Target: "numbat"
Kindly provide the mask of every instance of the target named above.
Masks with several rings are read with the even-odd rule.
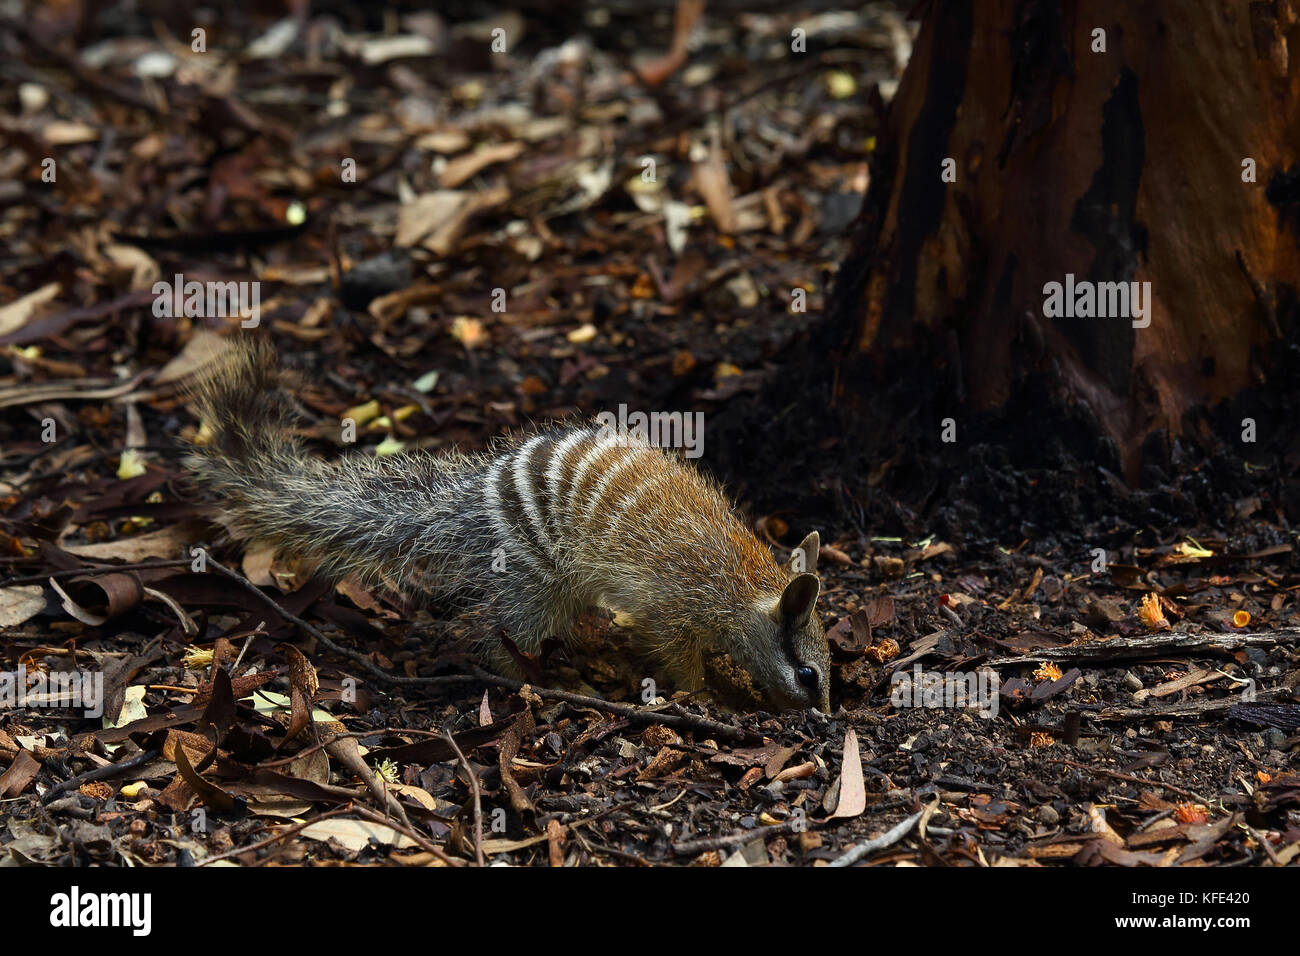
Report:
[[[688,690],[700,688],[723,653],[746,674],[761,701],[780,709],[829,708],[829,652],[815,605],[821,587],[815,572],[820,538],[814,531],[782,567],[737,516],[718,486],[661,449],[600,426],[547,429],[479,455],[416,453],[376,458],[353,455],[329,463],[310,455],[290,432],[297,418],[268,345],[234,345],[195,389],[195,401],[210,438],[187,459],[201,486],[215,499],[232,534],[317,561],[322,571],[336,577],[352,574],[432,597],[453,599],[462,608],[486,663],[502,673],[519,673],[502,634],[525,654],[536,655],[548,636],[572,640],[574,624],[586,610],[605,608],[634,635],[635,648],[658,662],[671,680]]]

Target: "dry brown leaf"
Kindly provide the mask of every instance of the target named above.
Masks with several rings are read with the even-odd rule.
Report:
[[[130,273],[131,277],[128,289],[135,291],[152,288],[153,284],[159,279],[161,272],[159,265],[150,255],[138,247],[126,244],[109,244],[102,249],[102,255],[111,264],[114,269]]]
[[[852,558],[845,552],[829,544],[822,544],[819,549],[819,558],[825,559],[835,564],[846,567],[852,566],[853,562]]]
[[[291,644],[285,643],[278,646],[288,659],[291,690],[291,719],[285,735],[285,742],[293,741],[310,723],[312,718],[311,704],[319,688],[319,682],[315,669],[305,655]]]
[[[439,811],[439,805],[435,797],[426,790],[417,786],[398,783],[390,783],[388,787],[390,791],[397,795],[409,797],[428,810],[435,812]]]
[[[181,351],[162,368],[154,379],[154,384],[165,384],[186,378],[208,367],[231,347],[229,340],[208,329],[199,328],[195,331]]]
[[[0,336],[8,334],[24,326],[42,307],[52,301],[61,291],[59,282],[52,282],[0,308]]]
[[[846,734],[843,750],[843,757],[839,788],[839,799],[832,817],[837,818],[855,817],[864,812],[866,805],[866,792],[858,741],[854,730],[850,728]]]
[[[507,162],[519,156],[526,146],[523,142],[516,141],[491,145],[457,157],[446,164],[439,177],[439,185],[444,189],[455,189],[485,168],[496,163]]]
[[[405,247],[420,245],[439,255],[445,256],[452,252],[470,220],[476,214],[506,201],[510,194],[508,189],[501,187],[474,192],[447,190],[438,190],[420,195],[412,202],[402,207],[399,211],[395,245]]]
[[[335,818],[312,822],[299,832],[304,838],[324,842],[333,839],[350,851],[359,852],[367,847],[372,837],[380,843],[400,848],[415,846],[415,841],[387,825],[365,821]]]
[[[693,179],[695,189],[702,196],[719,232],[726,234],[734,233],[737,228],[737,219],[734,206],[733,193],[728,173],[719,148],[715,145],[704,160],[695,164]]]
[[[40,585],[10,587],[0,589],[0,627],[13,627],[23,623],[42,611],[46,604],[43,589]]]
[[[72,544],[63,546],[63,550],[80,557],[98,559],[116,559],[128,562],[133,562],[154,558],[176,558],[184,555],[189,544],[199,539],[200,527],[198,523],[186,522],[148,533],[101,543],[80,545]]]
[[[276,583],[270,572],[276,555],[276,548],[271,545],[261,545],[252,547],[244,553],[241,564],[241,568],[245,576],[251,583],[260,587],[272,586]]]

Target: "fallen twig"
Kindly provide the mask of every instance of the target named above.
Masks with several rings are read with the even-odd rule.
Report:
[[[1110,770],[1091,766],[1066,758],[1062,758],[1051,761],[1092,773],[1098,773],[1108,777],[1126,782],[1164,789],[1195,800],[1202,804],[1208,805],[1210,801],[1199,795],[1163,781],[1147,779]]]
[[[922,810],[911,815],[886,832],[851,849],[828,864],[833,867],[846,867],[851,866],[873,852],[889,847],[903,838],[917,825],[926,811]]]
[[[685,714],[672,714],[627,704],[608,701],[599,698],[541,687],[529,684],[530,690],[542,698],[562,701],[620,715],[636,723],[659,724],[703,732],[711,736],[741,742],[759,744],[762,740],[760,735],[736,726]],[[523,688],[526,682],[499,676],[475,666],[472,673],[481,680],[516,691]]]
[[[1224,653],[1250,647],[1269,647],[1279,644],[1300,643],[1300,628],[1286,628],[1277,630],[1246,633],[1183,632],[1146,635],[1132,638],[1116,638],[1044,648],[1022,655],[992,659],[985,665],[991,667],[1037,663],[1049,660],[1055,661],[1114,660],[1155,656],[1174,651],[1206,651]]]
[[[411,826],[402,825],[384,817],[369,807],[358,804],[352,808],[360,814],[373,822],[382,824],[390,827],[413,840],[424,850],[430,853],[449,866],[457,867],[464,865],[462,861],[450,857],[439,847],[430,841]]]
[[[486,866],[486,859],[482,848],[483,840],[483,827],[481,799],[481,790],[477,775],[449,730],[444,727],[442,736],[451,746],[465,771],[469,781],[474,803],[474,845],[476,862],[477,866]]]
[[[77,789],[85,783],[112,778],[144,765],[160,756],[158,750],[148,750],[124,760],[98,767],[57,784],[48,791],[42,799],[42,803],[47,804],[67,792]]]
[[[1111,708],[1087,713],[1088,718],[1099,721],[1140,720],[1179,717],[1199,717],[1228,711],[1242,703],[1241,696],[1235,694],[1210,700],[1174,702],[1134,708]],[[1285,687],[1257,691],[1254,700],[1259,703],[1289,696],[1291,691]]]
[[[781,824],[757,827],[755,829],[718,837],[712,837],[674,843],[672,847],[673,851],[680,855],[693,855],[740,846],[766,837],[788,833],[794,830],[797,821],[790,820]],[[800,825],[808,826],[807,820]]]
[[[233,848],[220,854],[208,857],[198,862],[198,867],[206,866],[216,862],[246,853],[253,852],[282,840],[288,837],[312,824],[328,818],[338,816],[352,809],[350,805],[346,804],[321,813],[313,818],[291,826],[274,834],[266,839],[247,846]]]

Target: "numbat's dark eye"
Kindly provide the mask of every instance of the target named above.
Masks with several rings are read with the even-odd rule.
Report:
[[[810,690],[816,690],[818,683],[818,675],[814,668],[807,666],[802,666],[796,669],[796,676],[800,684]]]

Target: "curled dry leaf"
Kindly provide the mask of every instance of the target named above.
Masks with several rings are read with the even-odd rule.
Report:
[[[56,590],[65,598],[65,609],[67,609],[67,600],[73,600],[86,614],[99,619],[98,624],[118,616],[136,607],[144,597],[145,589],[138,575],[133,572],[111,572],[106,574],[80,575],[67,581],[65,590],[56,586]],[[69,613],[88,623],[92,623],[70,609]]]
[[[319,686],[318,678],[314,668],[305,656],[293,645],[285,643],[279,646],[289,662],[289,676],[291,687],[291,721],[286,733],[285,742],[291,741],[308,726],[312,718],[311,705]]]
[[[62,606],[67,613],[81,622],[93,627],[101,625],[107,621],[107,616],[99,615],[93,613],[81,605],[68,594],[52,576],[49,580],[50,585],[62,599]]]

